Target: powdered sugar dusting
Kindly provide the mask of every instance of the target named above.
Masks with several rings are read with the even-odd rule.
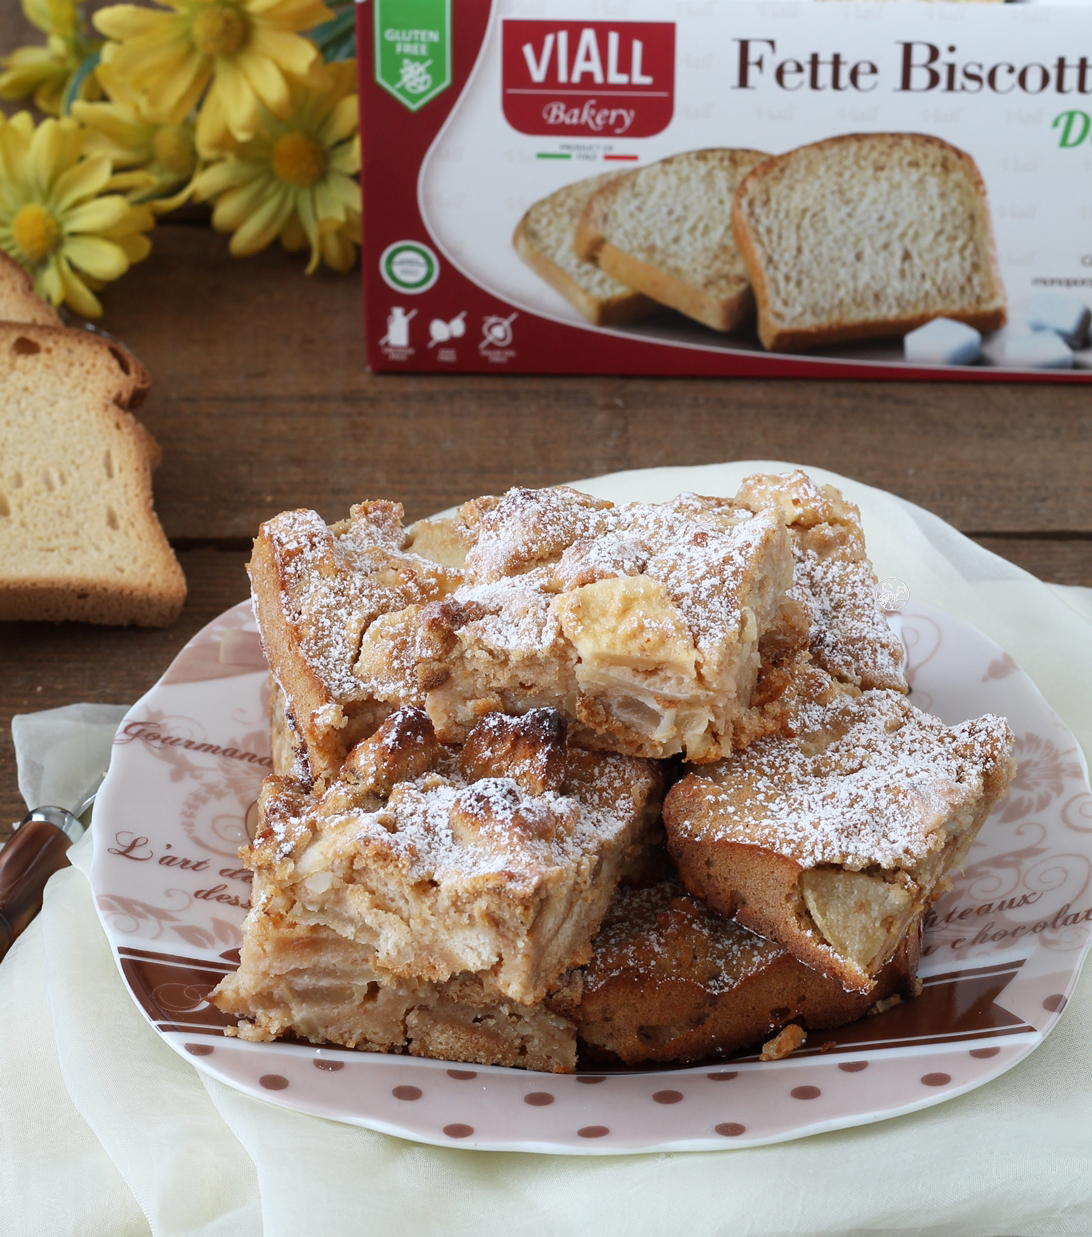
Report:
[[[460,600],[480,600],[493,614],[514,615],[534,609],[530,595],[555,595],[607,577],[645,574],[661,583],[682,615],[698,650],[713,658],[723,640],[737,637],[745,623],[743,594],[757,563],[768,553],[781,525],[775,512],[737,512],[719,500],[707,500],[688,494],[664,505],[636,503],[615,507],[562,488],[553,490],[512,490],[483,519],[478,544],[467,554],[467,582],[456,594]],[[513,641],[522,640],[518,623],[510,619]]]
[[[297,635],[299,652],[333,698],[339,702],[359,699],[365,693],[352,672],[363,634],[378,615],[442,596],[453,573],[422,557],[400,550],[404,538],[399,521],[390,517],[389,508],[401,511],[395,504],[371,504],[383,518],[373,518],[367,507],[354,508],[353,518],[330,530],[317,513],[306,509],[281,513],[262,528],[272,543],[281,583],[279,603]],[[266,599],[256,597],[256,611],[260,621]]]
[[[790,594],[808,602],[811,621],[808,644],[817,663],[836,677],[866,688],[905,689],[902,665],[904,657],[902,646],[879,607],[873,571],[867,561],[848,561],[836,558],[822,558],[797,542],[794,546],[794,591]]]
[[[785,954],[781,947],[720,916],[689,895],[677,880],[670,880],[642,888],[619,888],[593,946],[594,958],[585,975],[585,990],[592,992],[613,978],[624,977],[643,986],[685,977],[713,996],[729,992]]]
[[[394,864],[410,882],[459,882],[492,873],[504,873],[518,881],[536,882],[550,869],[571,867],[631,826],[636,808],[632,788],[645,765],[627,758],[608,755],[598,756],[599,770],[591,786],[575,784],[537,795],[528,794],[512,777],[494,777],[470,780],[460,771],[456,755],[449,753],[430,772],[398,784],[385,802],[370,794],[361,805],[346,807],[344,789],[339,782],[317,800],[278,800],[277,808],[286,815],[267,814],[263,825],[272,833],[276,861],[299,861],[304,848],[314,839],[336,839],[331,849],[344,859],[355,854]]]
[[[1008,761],[1013,738],[1004,719],[989,715],[952,728],[912,707],[899,693],[876,690],[826,706],[804,705],[793,726],[795,737],[761,739],[712,772],[712,780],[700,779],[708,808],[698,823],[681,822],[682,829],[696,838],[732,838],[791,857],[806,867],[832,863],[857,871],[874,865],[886,869],[909,867],[943,847],[955,819],[972,812],[987,794],[986,785]]]
[[[866,554],[864,535],[858,509],[831,486],[818,487],[804,472],[797,470],[779,475],[754,475],[744,479],[736,500],[750,510],[776,510],[789,527],[794,563],[793,582],[788,596],[802,606],[810,621],[809,648],[817,663],[838,679],[866,688],[907,689],[902,669],[903,650],[879,608],[875,578]]]

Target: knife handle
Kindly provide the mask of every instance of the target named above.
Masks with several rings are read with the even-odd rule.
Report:
[[[71,842],[59,826],[43,820],[31,820],[21,826],[0,852],[0,960],[42,907],[44,889],[49,877],[69,864],[67,852]]]

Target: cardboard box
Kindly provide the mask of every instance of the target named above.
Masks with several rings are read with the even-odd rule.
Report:
[[[363,155],[365,304],[368,364],[375,370],[720,375],[1081,382],[1092,379],[1092,27],[1088,7],[1028,4],[822,3],[792,0],[364,0],[357,8]],[[597,176],[608,188],[571,190],[585,212],[542,206],[520,226],[533,205]],[[567,247],[578,231],[590,264]]]

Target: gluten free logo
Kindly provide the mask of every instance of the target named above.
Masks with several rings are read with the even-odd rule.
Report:
[[[411,111],[416,111],[451,84],[451,19],[450,0],[373,0],[374,18],[374,52],[376,81]]]

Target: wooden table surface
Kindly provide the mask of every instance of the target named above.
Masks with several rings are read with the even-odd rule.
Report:
[[[1092,585],[1092,389],[1072,386],[912,384],[746,380],[371,375],[364,368],[359,273],[304,275],[300,258],[276,249],[243,261],[228,256],[226,239],[198,222],[159,224],[151,256],[105,292],[103,326],[135,351],[153,375],[153,390],[139,414],[164,449],[155,485],[157,511],[186,573],[190,592],[179,622],[169,630],[116,629],[76,624],[0,623],[0,839],[25,810],[17,790],[10,716],[80,701],[132,702],[156,680],[186,639],[248,592],[245,568],[251,538],[262,520],[285,507],[311,506],[332,521],[365,496],[401,500],[410,519],[512,484],[544,485],[621,469],[773,457],[823,466],[897,493],[941,516],[980,543],[1048,581]],[[16,5],[0,15],[0,52],[23,40]]]

